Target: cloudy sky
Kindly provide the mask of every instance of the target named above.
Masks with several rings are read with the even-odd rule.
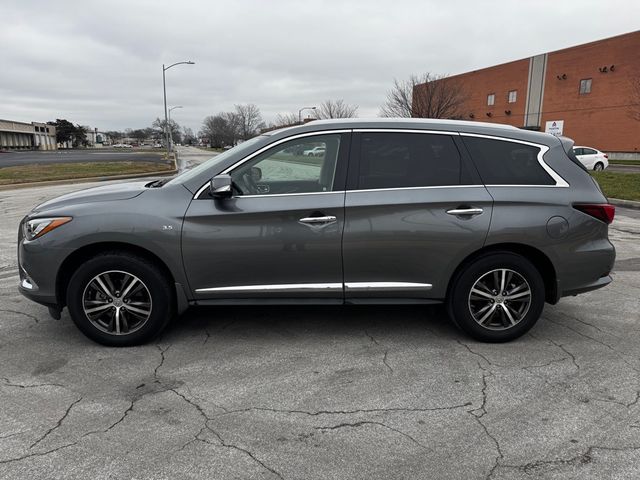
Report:
[[[197,131],[205,116],[232,109],[236,103],[256,103],[266,120],[332,98],[358,105],[360,117],[376,116],[393,79],[425,71],[454,74],[636,30],[640,25],[640,2],[633,0],[514,0],[510,1],[472,0],[312,0],[179,0],[77,1],[67,0],[2,0],[0,8],[0,118],[24,121],[45,121],[60,118],[105,130],[146,127],[162,113],[162,65],[191,59],[196,65],[180,65],[167,72],[168,103],[185,107],[172,112],[174,120]]]

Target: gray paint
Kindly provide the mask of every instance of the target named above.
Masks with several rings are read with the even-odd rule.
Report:
[[[590,176],[567,158],[559,139],[550,135],[503,126],[467,122],[379,119],[375,120],[319,121],[263,136],[254,143],[202,168],[198,175],[178,178],[160,188],[148,188],[141,182],[92,189],[64,196],[36,207],[28,216],[73,216],[73,221],[34,241],[19,240],[20,263],[35,283],[33,291],[20,290],[32,299],[47,304],[61,304],[56,292],[56,276],[65,258],[84,246],[106,242],[135,246],[150,251],[165,263],[175,282],[185,287],[187,300],[192,303],[287,303],[430,302],[444,300],[453,271],[468,257],[483,248],[519,245],[538,250],[551,261],[557,274],[558,296],[604,286],[611,279],[603,275],[610,271],[616,254],[607,236],[607,225],[573,209],[572,202],[601,203],[607,202]],[[268,144],[299,133],[370,128],[402,129],[479,134],[534,143],[545,147],[544,162],[568,183],[569,187],[483,186],[470,163],[472,184],[463,186],[373,190],[345,190],[310,194],[237,197],[228,199],[194,198],[196,193],[214,176]],[[549,219],[557,216],[565,218],[570,226],[560,239],[548,234]],[[446,214],[447,210],[467,205],[484,209],[482,214],[469,218]],[[318,214],[337,217],[335,222],[319,226],[300,223],[300,218]],[[465,162],[470,162],[460,137],[457,141]],[[366,288],[343,288],[344,284],[373,284]]]

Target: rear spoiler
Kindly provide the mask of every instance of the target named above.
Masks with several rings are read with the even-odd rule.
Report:
[[[583,170],[588,173],[588,171],[584,165],[580,162],[573,152],[572,148],[575,143],[573,139],[563,136],[559,136],[557,137],[561,144],[565,152],[571,161],[578,166]]]

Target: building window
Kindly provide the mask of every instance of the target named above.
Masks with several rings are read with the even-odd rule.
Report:
[[[584,79],[580,80],[580,87],[579,92],[582,96],[582,94],[587,94],[591,92],[592,79],[590,78],[588,79]]]
[[[491,106],[495,104],[495,95],[494,93],[487,95],[487,105]]]
[[[516,103],[517,97],[517,90],[513,90],[508,92],[508,103]]]

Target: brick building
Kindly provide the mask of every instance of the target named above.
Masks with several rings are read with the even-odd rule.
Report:
[[[449,77],[462,85],[468,96],[463,112],[463,119],[510,124],[514,126],[560,134],[573,138],[577,144],[592,146],[607,152],[633,152],[640,155],[640,120],[632,118],[634,113],[640,112],[640,100],[634,93],[634,82],[640,82],[640,31],[621,35]],[[413,95],[419,95],[421,86],[417,85]]]

